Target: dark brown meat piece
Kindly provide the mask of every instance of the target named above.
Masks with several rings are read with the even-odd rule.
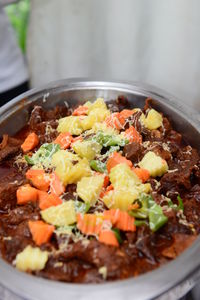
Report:
[[[1,178],[0,187],[0,210],[3,211],[7,211],[10,209],[14,208],[16,205],[16,192],[18,188],[18,187],[27,182],[23,175],[18,172],[14,169],[10,169],[11,172],[6,176]]]
[[[9,135],[4,135],[3,138],[2,143],[0,145],[0,162],[5,159],[17,153],[20,149],[20,147],[22,143],[22,141],[18,139],[11,137],[7,136]]]
[[[143,155],[143,153],[144,149],[142,145],[136,142],[132,142],[134,143],[131,143],[127,145],[126,144],[123,150],[123,153],[125,157],[129,160],[130,160],[134,163],[138,163]]]
[[[48,111],[44,111],[42,107],[40,106],[35,106],[31,113],[30,119],[29,122],[30,128],[31,130],[35,130],[36,126],[41,123],[43,122],[54,121],[59,118],[67,116],[69,113],[68,109],[65,107],[60,107],[56,106],[53,110]]]
[[[155,255],[154,253],[154,249],[152,246],[151,242],[152,238],[152,234],[147,226],[141,226],[137,231],[137,240],[135,246],[136,244],[136,249],[141,253],[150,261],[153,263],[156,263]]]
[[[129,259],[127,254],[121,249],[115,248],[117,247],[108,246],[98,242],[97,240],[88,241],[88,244],[85,245],[83,242],[79,242],[71,244],[64,249],[59,255],[61,259],[65,261],[71,259],[77,258],[98,268],[105,266],[107,269],[107,276],[110,278],[123,278],[127,277],[127,271],[129,268]]]
[[[170,247],[166,248],[162,251],[162,255],[165,257],[172,259],[177,258],[175,257],[179,255],[194,242],[197,237],[196,236],[183,234],[182,234],[177,233],[173,235],[174,242],[173,243]]]
[[[172,193],[176,192],[180,193],[185,190],[189,190],[192,186],[191,180],[191,176],[196,168],[195,166],[198,162],[199,158],[197,151],[191,148],[186,147],[182,149],[179,149],[179,151],[177,155],[177,168],[173,170],[175,171],[173,172],[169,172],[164,175],[161,179],[160,181],[161,185],[160,188],[160,192],[165,193],[169,191]]]
[[[34,131],[39,137],[40,141],[40,144],[52,142],[56,137],[58,134],[56,130],[56,129],[58,125],[57,119],[64,117],[69,115],[69,110],[65,107],[55,107],[55,109],[48,111],[44,111],[42,107],[36,105],[32,111],[29,122],[30,130]]]
[[[39,272],[36,272],[36,275],[39,275],[49,279],[62,281],[71,282],[76,282],[77,277],[80,277],[81,273],[84,273],[84,269],[80,260],[73,259],[73,260],[66,262],[60,261],[56,259],[52,256],[51,255],[45,267],[45,269]]]

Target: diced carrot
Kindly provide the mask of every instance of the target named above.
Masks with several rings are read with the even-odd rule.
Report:
[[[144,183],[149,179],[150,175],[149,171],[145,169],[141,168],[133,168],[134,173],[137,175],[140,180]]]
[[[113,113],[105,119],[105,122],[107,126],[118,129],[118,130],[122,129],[125,122],[125,118],[118,112],[114,113]]]
[[[101,176],[103,176],[104,179],[103,188],[106,188],[109,184],[110,181],[109,176],[104,173],[96,172],[95,170],[94,175]]]
[[[102,224],[101,223],[99,219],[97,219],[97,216],[93,214],[87,214],[81,215],[83,214],[77,214],[77,228],[83,233],[89,235],[94,234],[96,235],[100,233]]]
[[[99,242],[103,243],[107,245],[118,247],[119,247],[119,244],[116,237],[114,232],[111,230],[103,230],[105,231],[101,231],[99,235]]]
[[[36,202],[38,199],[38,193],[37,189],[36,189],[32,187],[28,184],[27,184],[18,188],[17,193],[17,204],[21,205],[22,204],[26,204],[28,202]]]
[[[105,188],[103,188],[99,196],[101,200],[109,191],[114,190],[114,188],[111,183],[110,185]]]
[[[133,110],[131,110],[125,109],[121,111],[120,114],[123,118],[126,118],[124,119],[131,117],[129,116],[133,115]]]
[[[39,208],[42,210],[46,209],[52,206],[56,206],[62,204],[62,201],[57,195],[53,194],[49,194],[46,192],[42,191],[38,191],[39,204]]]
[[[32,235],[34,242],[39,246],[43,244],[48,242],[50,239],[55,229],[56,228],[52,225],[46,224],[45,222],[41,221],[29,221],[28,223],[29,229]]]
[[[60,133],[57,137],[53,143],[58,144],[60,145],[61,149],[65,150],[65,149],[69,148],[73,139],[73,138],[71,134],[67,132],[68,133]]]
[[[76,108],[72,114],[74,116],[78,116],[87,115],[88,111],[88,107],[84,106],[78,106],[80,107]]]
[[[103,218],[104,220],[108,220],[113,224],[111,225],[116,225],[117,222],[120,217],[120,210],[118,209],[111,209],[109,210],[105,210],[103,214]]]
[[[111,210],[106,210],[103,215],[104,219],[109,220],[110,220],[113,225],[117,228],[124,231],[130,231],[134,232],[136,230],[136,226],[134,224],[134,217],[130,216],[127,212],[123,211],[121,211],[118,209],[109,209]]]
[[[129,141],[130,143],[135,142],[142,143],[142,137],[138,132],[133,126],[130,126],[129,128],[125,130],[124,135]]]
[[[63,184],[59,178],[54,171],[51,175],[50,173],[50,191],[51,193],[56,195],[59,196],[64,193],[65,189],[64,185]]]
[[[105,175],[104,178],[104,182],[103,187],[106,188],[109,184],[110,181],[109,176]]]
[[[111,169],[117,165],[117,164],[124,163],[131,167],[132,167],[132,162],[129,160],[128,160],[119,153],[117,152],[113,152],[107,162],[107,167],[108,173],[109,173]]]
[[[26,178],[30,180],[33,185],[40,190],[47,191],[48,191],[50,184],[50,179],[49,174],[45,174],[44,170],[30,169],[26,172]]]
[[[132,210],[140,208],[139,207],[138,203],[134,203],[134,204],[129,205],[128,210]]]
[[[39,143],[39,139],[37,135],[33,132],[34,133],[30,133],[26,138],[24,142],[21,146],[21,147],[23,151],[23,152],[27,152],[35,148]]]

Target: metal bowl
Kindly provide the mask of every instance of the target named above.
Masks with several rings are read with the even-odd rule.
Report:
[[[41,300],[92,299],[135,299],[139,300],[150,299],[178,299],[191,289],[200,277],[200,239],[198,238],[193,245],[175,260],[155,270],[135,278],[102,284],[71,284],[52,281],[29,275],[18,271],[4,261],[0,259],[0,284],[13,293],[21,299]],[[94,101],[97,97],[102,97],[106,100],[114,99],[120,95],[126,96],[134,107],[143,107],[146,97],[150,97],[154,99],[153,106],[164,113],[172,122],[175,129],[182,133],[184,138],[193,146],[200,150],[200,128],[199,115],[172,96],[164,92],[153,87],[135,83],[110,82],[76,79],[64,80],[52,83],[43,88],[38,89],[34,89],[16,98],[9,103],[0,108],[0,136],[4,133],[14,134],[23,127],[28,119],[29,112],[34,105],[41,105],[45,108],[52,108],[57,105],[65,103],[74,106],[78,103],[88,100]]]

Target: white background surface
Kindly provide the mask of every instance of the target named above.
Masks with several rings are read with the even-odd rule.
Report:
[[[53,0],[32,0],[32,6],[28,42],[28,51],[29,67],[32,85],[35,87],[53,80],[72,77],[92,77],[127,80],[142,81],[164,89],[177,96],[183,101],[200,111],[200,19],[199,15],[200,7],[200,0],[169,0],[165,1],[155,0]]]

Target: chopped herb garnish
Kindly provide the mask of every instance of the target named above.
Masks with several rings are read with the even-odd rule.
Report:
[[[96,160],[92,160],[91,162],[90,160],[90,167],[94,170],[98,172],[102,173],[106,172],[106,164],[100,161]]]
[[[75,208],[76,212],[81,213],[87,213],[90,208],[90,204],[89,203],[85,203],[77,200],[76,202],[75,200]]]
[[[144,220],[135,220],[134,223],[135,226],[138,227],[145,225],[148,225],[148,222]]]
[[[179,210],[177,211],[181,210],[184,211],[184,208],[183,201],[180,196],[180,195],[177,196],[178,204],[178,205],[173,203],[171,199],[168,201],[168,203],[169,207],[175,210]]]
[[[28,164],[33,165],[37,165],[46,167],[50,167],[49,166],[51,162],[51,159],[54,153],[56,153],[59,149],[60,151],[60,145],[52,143],[48,143],[44,144],[30,157],[26,155],[25,154],[25,158]]]
[[[117,135],[113,135],[105,134],[101,131],[98,131],[95,137],[92,138],[96,140],[96,141],[104,147],[117,146],[125,146],[128,142],[128,140],[126,139],[124,139]]]
[[[156,203],[150,195],[142,194],[139,200],[141,205],[142,206],[138,209],[131,210],[129,213],[130,215],[135,217],[136,219],[149,219],[149,223],[150,229],[154,232],[156,231],[165,224],[168,220],[168,219],[164,214],[162,210],[162,207]],[[135,226],[136,225],[138,220],[136,220]],[[142,224],[140,221],[138,224]],[[144,221],[143,221],[143,222],[147,223]]]

